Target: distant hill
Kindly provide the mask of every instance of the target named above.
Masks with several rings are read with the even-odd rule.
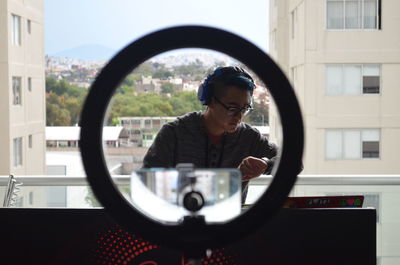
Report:
[[[58,57],[64,57],[76,59],[87,60],[106,60],[111,58],[116,52],[115,50],[100,45],[96,45],[94,44],[92,45],[83,45],[70,49],[51,54],[51,56]]]

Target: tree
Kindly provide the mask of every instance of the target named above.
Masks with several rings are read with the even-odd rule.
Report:
[[[122,85],[131,86],[133,86],[135,84],[137,80],[136,79],[138,75],[139,74],[130,74],[123,80]]]
[[[69,83],[65,80],[63,79],[59,81],[51,77],[47,78],[46,79],[46,92],[52,92],[60,96],[67,92],[70,88],[71,88]]]
[[[170,93],[168,94],[173,94],[175,93],[175,89],[173,84],[169,82],[164,82],[166,83],[162,83],[161,88],[161,93],[165,94]]]
[[[47,103],[46,106],[46,126],[66,126],[70,125],[71,119],[71,117],[68,111],[68,110],[61,108],[60,105],[52,103]]]
[[[67,83],[67,85],[63,85],[66,89],[64,93],[62,94],[67,94],[69,98],[70,97],[77,98],[81,99],[87,96],[87,90],[74,85],[71,85]],[[64,80],[62,80],[62,83],[66,83],[66,81]]]
[[[135,90],[133,85],[124,85],[124,84],[120,86],[117,91],[123,94],[133,94],[134,90]]]
[[[182,65],[176,66],[173,68],[175,74],[179,76],[191,76],[200,75],[205,76],[207,69],[200,60],[197,59],[195,62],[192,62],[186,65]]]
[[[153,75],[153,78],[156,78],[164,80],[168,79],[168,78],[173,76],[173,73],[166,69],[159,69],[161,70],[156,70]]]
[[[68,111],[71,118],[69,125],[74,125],[79,123],[79,118],[83,103],[78,99],[80,98],[67,98],[65,101],[65,107]]]
[[[261,103],[254,102],[253,105],[253,110],[249,115],[245,117],[244,121],[256,126],[265,126],[269,124],[269,108],[266,102],[261,101]]]
[[[145,76],[152,76],[154,72],[153,66],[152,66],[150,62],[145,62],[141,64],[136,68],[134,69],[133,73],[135,74],[139,74]]]
[[[47,76],[45,85],[46,91],[46,93],[50,93],[51,92],[55,93],[55,90],[57,90],[58,82],[54,77],[48,77]]]
[[[65,80],[58,81],[55,79],[50,77],[46,79],[46,115],[47,113],[46,122],[47,126],[68,126],[77,124],[79,120],[79,116],[81,111],[84,100],[87,94],[87,90],[70,84]]]
[[[178,116],[193,111],[198,111],[205,108],[203,107],[205,106],[201,105],[201,104],[197,98],[197,93],[192,91],[183,91],[178,93],[176,93],[173,98],[172,96],[170,99],[171,104],[173,108],[173,111],[174,115],[172,116]]]
[[[196,92],[190,91],[176,91],[172,83],[166,82],[162,84],[162,94],[152,93],[134,93],[134,84],[137,74],[132,74],[122,84],[118,89],[118,93],[114,95],[109,106],[108,115],[105,119],[108,125],[115,125],[119,123],[118,118],[124,116],[178,116],[193,111],[202,109],[204,107],[198,102]],[[46,122],[47,126],[70,126],[79,123],[79,118],[84,100],[87,94],[87,90],[71,85],[65,81],[58,81],[53,78],[46,78],[46,86],[46,108],[47,118]],[[173,94],[173,97],[165,94]]]

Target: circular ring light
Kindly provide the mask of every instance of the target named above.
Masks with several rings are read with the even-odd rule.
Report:
[[[184,251],[196,248],[210,248],[219,247],[240,239],[262,227],[278,211],[288,195],[295,182],[301,163],[303,148],[303,124],[299,105],[293,90],[285,75],[269,56],[260,49],[248,41],[234,34],[218,29],[200,26],[183,26],[164,29],[147,35],[133,42],[118,53],[103,69],[94,82],[85,102],[81,118],[80,147],[84,166],[88,180],[96,197],[102,204],[109,215],[131,232],[139,234],[150,240],[163,245],[180,249]],[[107,107],[116,88],[133,69],[152,57],[161,53],[180,48],[202,48],[214,50],[224,53],[240,61],[249,67],[267,86],[277,105],[282,124],[283,142],[279,164],[274,173],[275,177],[268,188],[255,205],[236,218],[223,224],[167,225],[158,222],[146,216],[132,206],[121,194],[112,180],[106,165],[102,145],[102,134],[103,122]]]

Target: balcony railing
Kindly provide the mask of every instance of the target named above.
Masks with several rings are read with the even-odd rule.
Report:
[[[297,180],[296,185],[363,185],[367,186],[376,185],[400,185],[400,175],[299,175]],[[86,186],[89,185],[85,176],[36,175],[14,175],[17,180],[21,182],[26,186]],[[264,175],[260,177],[253,179],[250,183],[251,186],[266,186],[274,179],[268,175]],[[117,184],[124,185],[129,185],[130,179],[130,175],[113,175],[113,179]],[[8,180],[8,176],[0,176],[0,186],[6,185]]]
[[[372,207],[376,208],[377,214],[377,251],[380,264],[400,264],[400,226],[400,175],[300,175],[289,196],[296,196],[353,195],[364,195],[364,207]],[[90,207],[87,203],[86,196],[92,196],[88,191],[88,183],[85,176],[22,176],[16,175],[15,179],[23,183],[20,196],[24,198],[23,202],[16,206],[29,207],[47,207],[51,206],[62,207]],[[272,180],[272,176],[262,176],[251,181],[247,201],[247,203],[253,203],[265,190]],[[130,175],[117,175],[112,178],[117,185],[125,186],[129,186],[130,180]],[[56,198],[60,199],[59,192],[60,185],[65,191],[65,205],[52,202],[50,194]],[[8,182],[8,176],[0,176],[0,201],[3,196],[1,193]],[[79,206],[79,202],[86,202],[86,206]],[[77,192],[73,189],[79,189]],[[49,192],[52,189],[56,190]]]

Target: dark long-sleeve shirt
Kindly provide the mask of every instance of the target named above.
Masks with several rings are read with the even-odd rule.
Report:
[[[261,135],[256,129],[245,123],[241,123],[235,132],[224,134],[221,141],[217,144],[212,144],[210,140],[203,122],[201,112],[192,112],[178,118],[175,121],[164,124],[144,158],[143,168],[160,167],[169,168],[174,167],[179,163],[190,163],[194,164],[196,168],[237,168],[243,159],[248,156],[253,156],[259,158],[268,157],[268,168],[265,174],[270,174],[277,155],[277,148],[275,144],[270,143],[266,137]],[[242,182],[242,203],[247,196],[248,182]]]

